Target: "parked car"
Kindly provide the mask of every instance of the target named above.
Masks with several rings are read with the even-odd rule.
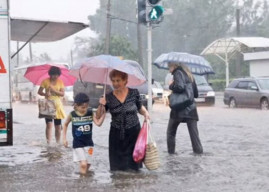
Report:
[[[90,106],[94,108],[97,108],[99,104],[99,100],[100,98],[104,93],[104,85],[95,83],[85,82],[78,81],[73,85],[74,97],[77,93],[82,92],[86,94],[90,97]],[[133,87],[130,88],[135,88],[139,90],[140,96],[142,100],[142,104],[146,107],[147,107],[148,95],[148,89],[147,82],[139,86]],[[108,93],[112,91],[113,89],[113,87],[109,85],[107,85],[106,88],[106,93]]]
[[[258,107],[265,110],[268,110],[269,88],[269,77],[249,77],[247,78],[241,78],[233,80],[224,91],[224,103],[230,107],[230,108],[234,108],[240,106],[254,107]]]
[[[154,100],[157,100],[162,99],[164,90],[161,84],[157,81],[153,80],[152,87],[152,96]]]
[[[63,99],[63,103],[66,104],[73,104],[74,100],[73,87],[74,86],[67,86],[69,87],[65,87],[65,93]]]
[[[215,93],[213,89],[206,79],[203,75],[199,75],[193,74],[194,77],[197,85],[198,90],[198,94],[199,94],[198,98],[195,98],[195,102],[198,104],[209,105],[214,105],[215,103]],[[168,105],[168,96],[171,92],[169,89],[169,83],[173,78],[173,77],[170,72],[166,75],[165,82],[164,91],[163,95],[163,99],[165,104]]]
[[[198,90],[198,94],[199,94],[198,98],[195,99],[196,103],[200,104],[213,105],[215,104],[215,93],[213,89],[206,79],[203,75],[195,75],[194,73],[193,77],[194,76],[197,86]]]

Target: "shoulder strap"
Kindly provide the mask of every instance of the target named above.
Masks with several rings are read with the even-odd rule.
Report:
[[[186,85],[187,84],[186,79],[186,74],[185,76],[186,73],[180,69],[177,70],[181,73],[181,74],[183,78],[184,84]]]
[[[73,111],[70,113],[71,117],[76,117],[77,116],[75,112],[76,111]]]
[[[88,110],[87,114],[91,116],[93,115],[93,110],[90,106],[90,108],[88,108]]]

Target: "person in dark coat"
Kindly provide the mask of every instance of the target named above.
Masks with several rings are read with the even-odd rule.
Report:
[[[192,145],[193,151],[194,153],[201,154],[203,153],[203,148],[199,136],[197,125],[197,121],[199,120],[196,105],[194,101],[191,105],[181,110],[176,110],[172,109],[170,113],[170,117],[167,130],[167,138],[168,154],[175,154],[176,135],[177,129],[180,123],[187,123],[187,125]],[[194,78],[192,74],[188,68],[183,64],[179,63],[168,63],[169,69],[173,76],[173,81],[170,82],[169,88],[172,92],[182,94],[185,90],[185,85],[188,83],[192,83],[194,98],[198,98],[198,91],[196,83]]]

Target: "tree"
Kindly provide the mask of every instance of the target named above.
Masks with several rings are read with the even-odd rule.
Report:
[[[233,0],[192,0],[185,1],[163,0],[163,4],[165,8],[173,8],[173,15],[164,15],[164,21],[153,28],[153,60],[162,53],[173,51],[189,52],[191,53],[198,54],[211,42],[218,38],[225,36],[230,29],[234,18],[234,13]],[[136,7],[135,0],[130,1],[118,0],[111,0],[111,15],[117,18],[112,20],[111,34],[125,37],[131,43],[132,47],[137,47],[137,42],[136,25],[125,21],[120,20],[120,19],[136,21]],[[105,38],[106,16],[106,6],[107,0],[100,0],[100,8],[95,15],[89,17],[91,29],[100,34],[101,38]],[[146,56],[146,29],[144,26],[142,30],[143,47],[144,59]],[[157,79],[161,78],[166,71],[153,68],[153,75]]]
[[[102,39],[102,40],[90,38],[76,38],[75,43],[75,47],[74,52],[75,58],[88,57],[97,55],[104,54],[105,49],[104,45],[106,40]],[[116,35],[111,37],[110,48],[110,54],[116,56],[121,56],[125,59],[135,60],[137,59],[137,55],[136,51],[132,48],[131,43],[125,38],[118,35]]]
[[[164,8],[173,8],[173,14],[164,16],[164,21],[159,24],[153,26],[153,60],[163,53],[172,51],[187,52],[195,54],[200,54],[203,49],[216,39],[235,35],[235,27],[234,29],[236,4],[233,0],[188,0],[184,1],[166,0],[162,0]],[[132,23],[125,21],[127,20],[136,21],[136,0],[129,1],[121,0],[111,0],[111,11],[112,21],[111,34],[126,38],[126,40],[130,42],[131,46],[137,49],[137,26]],[[248,36],[268,36],[269,27],[268,5],[266,0],[255,1],[251,0],[242,0],[241,19],[241,34]],[[106,6],[107,0],[100,0],[101,7],[94,16],[90,16],[90,27],[100,35],[101,39],[105,38],[106,22]],[[159,80],[168,71],[153,68],[153,77]],[[144,46],[143,52],[145,59],[147,52],[146,47],[146,27],[143,27],[142,36]],[[233,62],[231,62],[231,69],[233,69]],[[222,71],[221,67],[220,70],[216,69],[216,71]]]
[[[212,1],[208,0],[202,1],[198,0],[184,1],[180,1],[166,0],[164,6],[173,8],[173,15],[165,15],[164,20],[159,26],[160,27],[154,29],[153,34],[153,50],[154,48],[153,58],[155,58],[162,53],[173,51],[186,52],[199,55],[203,49],[216,39],[226,36],[232,25],[233,17],[233,0],[226,0],[222,1],[218,0]],[[153,69],[154,78],[159,78],[163,80],[167,72],[154,68]]]
[[[136,40],[137,35],[136,30],[136,25],[132,22],[136,22],[136,0],[129,1],[121,0],[111,0],[111,6],[110,11],[111,19],[111,35],[118,35],[124,37],[130,41],[132,45],[136,45],[137,41]],[[100,9],[98,9],[95,15],[91,16],[88,17],[90,21],[90,28],[99,34],[101,39],[104,39],[106,34],[106,14],[107,0],[100,0]]]
[[[241,36],[267,36],[268,32],[264,34],[263,32],[264,30],[262,29],[268,30],[267,24],[268,24],[266,20],[268,19],[268,5],[266,0],[255,1],[251,0],[242,0],[242,5],[240,9],[240,26]]]

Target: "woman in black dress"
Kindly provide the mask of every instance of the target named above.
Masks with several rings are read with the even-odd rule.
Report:
[[[114,171],[117,170],[129,170],[127,169],[137,170],[142,167],[142,164],[134,162],[132,155],[139,132],[141,128],[137,113],[139,112],[145,119],[149,119],[149,114],[145,107],[141,103],[140,95],[137,89],[133,89],[126,87],[128,80],[128,75],[120,71],[114,70],[109,74],[114,90],[107,94],[105,98],[100,98],[100,104],[105,106],[105,111],[109,110],[111,114],[112,118],[109,136],[109,152],[110,170]],[[97,115],[101,113],[102,107],[98,106]]]

